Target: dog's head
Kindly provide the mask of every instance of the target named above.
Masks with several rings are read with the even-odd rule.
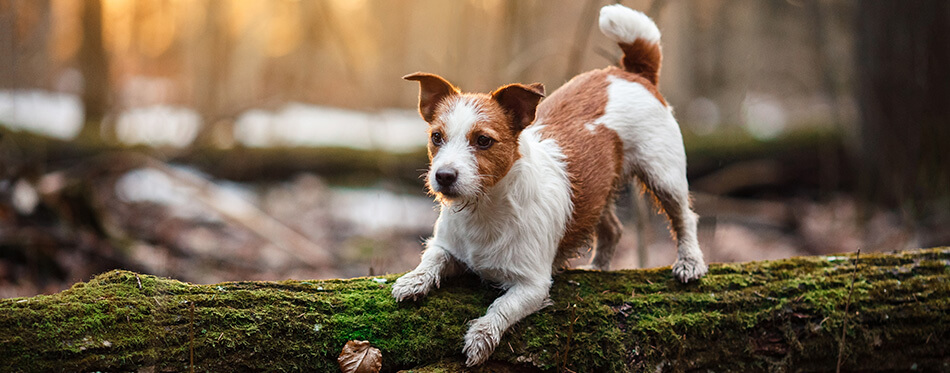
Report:
[[[522,130],[533,122],[537,106],[544,93],[543,85],[536,83],[528,85],[512,84],[501,87],[490,94],[478,94],[462,93],[450,83],[437,75],[425,73],[414,73],[403,78],[420,82],[419,112],[429,125],[428,130],[429,137],[428,150],[430,165],[426,178],[427,187],[442,202],[460,201],[473,202],[478,196],[503,178],[520,155],[518,149],[518,137]]]

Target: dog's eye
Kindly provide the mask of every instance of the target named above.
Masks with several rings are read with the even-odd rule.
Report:
[[[484,135],[480,135],[476,140],[476,145],[481,149],[486,149],[492,146],[494,142],[494,140],[493,139],[489,137]]]
[[[431,134],[431,142],[436,146],[441,146],[443,143],[443,138],[441,133],[439,132],[435,132]]]

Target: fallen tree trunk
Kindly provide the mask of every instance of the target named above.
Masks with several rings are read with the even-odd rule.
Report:
[[[506,334],[488,366],[495,371],[707,371],[834,370],[841,349],[845,370],[947,370],[950,356],[950,247],[861,256],[855,267],[853,256],[807,257],[771,261],[712,265],[708,276],[697,283],[683,285],[673,280],[668,268],[606,272],[569,271],[556,276],[551,295],[554,304],[518,323]],[[336,357],[348,340],[366,340],[383,352],[383,370],[451,371],[460,367],[462,338],[467,321],[481,315],[500,291],[469,275],[443,283],[443,287],[419,302],[396,303],[389,294],[396,275],[346,280],[223,283],[215,285],[197,285],[124,271],[113,271],[54,295],[0,300],[0,360],[15,371],[171,370],[226,371],[245,370],[338,372]]]

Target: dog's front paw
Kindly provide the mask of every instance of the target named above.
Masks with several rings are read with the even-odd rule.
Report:
[[[502,331],[495,325],[484,318],[480,318],[473,321],[464,338],[465,344],[462,352],[467,356],[466,365],[470,367],[481,364],[486,361],[500,341]]]
[[[436,276],[425,272],[420,272],[412,271],[397,279],[392,288],[392,296],[398,301],[402,301],[406,299],[411,299],[415,300],[425,296],[432,287],[437,285],[437,280]]]
[[[672,267],[672,274],[680,281],[686,283],[690,281],[697,280],[702,277],[707,273],[708,268],[702,258],[694,258],[688,257],[686,258],[678,258]]]

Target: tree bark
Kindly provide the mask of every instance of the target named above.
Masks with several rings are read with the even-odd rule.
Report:
[[[79,65],[83,78],[83,89],[82,98],[85,111],[85,120],[96,124],[95,130],[98,130],[98,124],[109,111],[109,94],[110,90],[108,58],[104,47],[103,38],[102,6],[100,0],[91,0],[84,3],[82,18],[82,31],[83,35],[82,44],[79,53]]]
[[[863,166],[862,191],[868,201],[888,206],[904,208],[907,214],[915,220],[923,220],[940,215],[950,207],[950,155],[945,146],[950,138],[950,71],[946,67],[950,62],[950,3],[942,0],[864,2],[857,6],[856,59],[858,91],[857,97],[861,116],[860,139]]]
[[[573,270],[556,275],[551,293],[552,305],[523,320],[506,333],[484,370],[505,371],[769,371],[780,370],[831,371],[835,366],[844,329],[843,369],[858,371],[901,370],[944,371],[950,362],[950,247],[861,256],[856,266],[852,255],[807,257],[770,261],[711,265],[710,274],[697,283],[681,284],[672,279],[669,268],[600,272]],[[396,303],[389,294],[397,275],[355,279],[269,282],[235,282],[201,286],[127,271],[111,271],[56,295],[0,300],[0,359],[14,371],[90,371],[95,370],[184,371],[193,368],[200,371],[289,370],[337,372],[336,358],[348,340],[366,340],[383,352],[383,371],[414,368],[423,371],[461,369],[461,344],[467,321],[479,316],[501,291],[468,275],[448,281],[420,302]]]
[[[50,0],[38,1],[0,1],[0,50],[0,88],[6,89],[49,88],[54,84],[48,73],[52,60],[48,46],[52,33],[52,5]]]

